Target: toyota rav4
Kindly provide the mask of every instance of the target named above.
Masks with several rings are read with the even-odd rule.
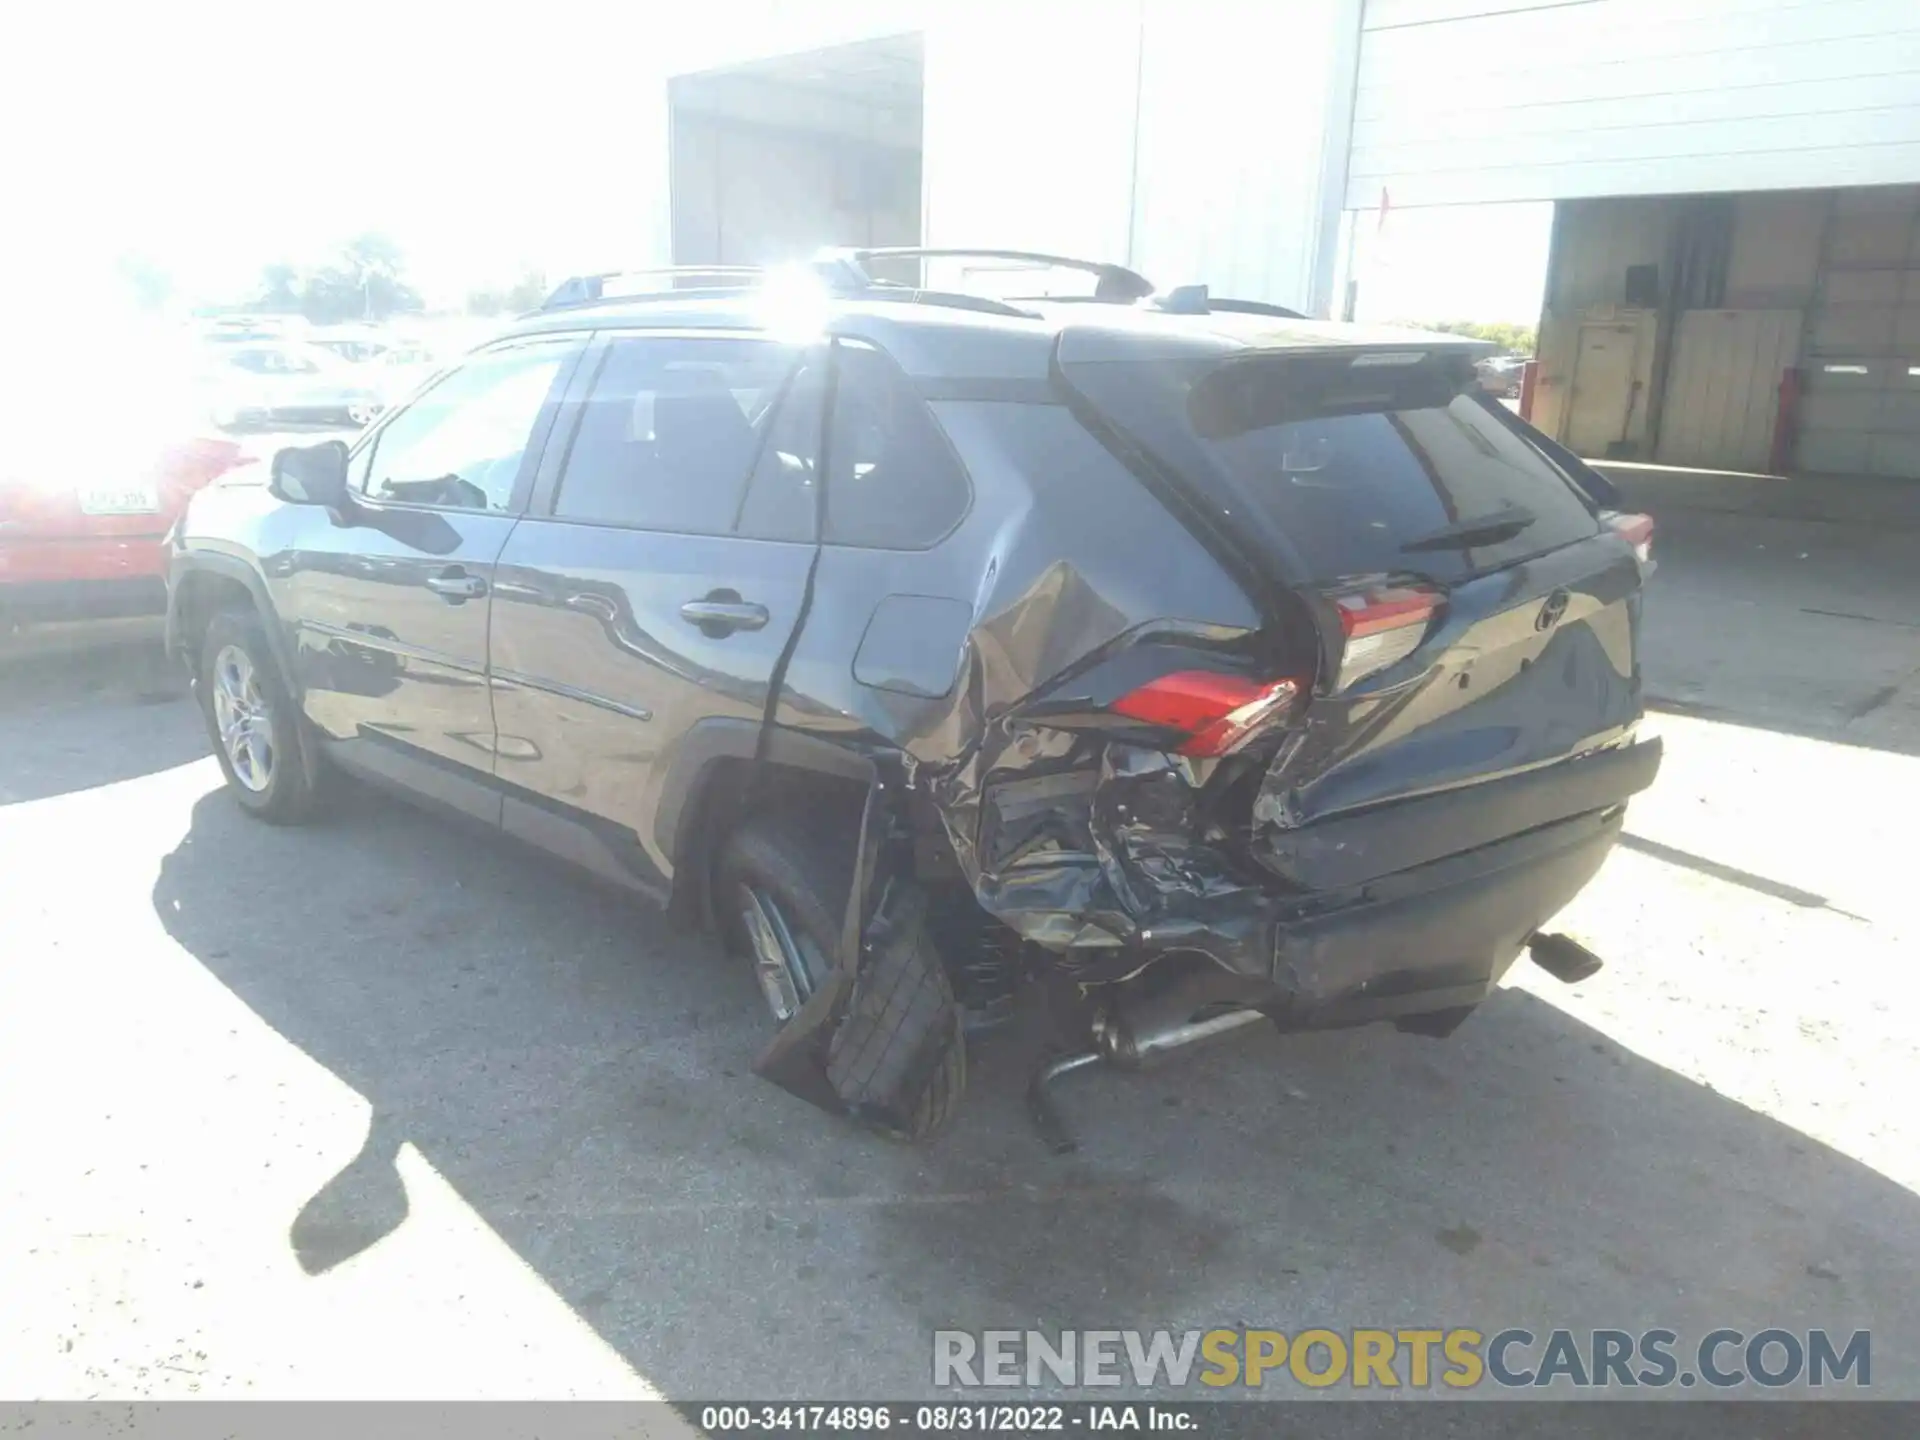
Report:
[[[1479,391],[1472,341],[1319,322],[1190,287],[1163,293],[1122,267],[1025,255],[1092,273],[1096,292],[1080,300],[987,298],[871,279],[872,252],[838,252],[788,276],[671,275],[621,299],[612,276],[581,277],[364,432],[231,473],[197,496],[170,539],[169,645],[188,664],[232,796],[263,821],[306,819],[340,771],[379,780],[543,848],[712,923],[755,972],[777,1026],[757,1070],[815,1102],[912,1138],[936,1130],[961,1099],[969,1038],[1029,993],[1043,998],[1069,1051],[1035,1076],[1036,1111],[1064,1147],[1040,1083],[1094,1059],[1130,1061],[1261,1018],[1288,1030],[1387,1021],[1420,1034],[1449,1033],[1525,952],[1567,980],[1599,962],[1545,925],[1597,872],[1659,760],[1658,741],[1635,736],[1643,705],[1635,642],[1652,525],[1605,508],[1596,476]]]

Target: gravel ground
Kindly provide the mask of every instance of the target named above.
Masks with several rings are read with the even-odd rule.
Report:
[[[1909,817],[1920,810],[1915,544],[1832,526],[1698,516],[1665,524],[1646,656],[1670,753],[1659,785],[1632,808],[1627,841],[1560,923],[1610,960],[1599,978],[1571,990],[1526,966],[1450,1041],[1373,1030],[1294,1038],[1253,1031],[1151,1076],[1079,1075],[1063,1092],[1083,1150],[1050,1159],[1018,1103],[1031,1052],[1017,1033],[978,1048],[970,1103],[955,1131],[925,1150],[877,1142],[750,1076],[764,1031],[752,980],[705,939],[520,850],[362,792],[325,826],[288,832],[247,823],[221,793],[199,723],[135,626],[75,659],[65,642],[21,646],[0,670],[0,1155],[0,1395],[54,1397],[903,1396],[927,1392],[935,1327],[1668,1326],[1690,1341],[1717,1327],[1872,1328],[1874,1393],[1920,1399],[1920,1141]],[[1719,1411],[1700,1434],[1746,1433]]]

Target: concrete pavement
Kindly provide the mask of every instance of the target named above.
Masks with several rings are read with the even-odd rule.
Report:
[[[1881,604],[1912,548],[1767,520],[1736,530],[1667,520],[1649,621],[1648,684],[1692,712],[1655,716],[1671,747],[1660,784],[1632,807],[1629,841],[1561,921],[1611,962],[1577,990],[1525,968],[1452,1039],[1438,1043],[1372,1030],[1297,1038],[1253,1032],[1152,1076],[1080,1075],[1062,1093],[1084,1149],[1054,1160],[1035,1141],[1018,1103],[1030,1059],[1020,1035],[992,1037],[975,1052],[970,1104],[955,1131],[925,1150],[885,1144],[812,1110],[747,1073],[765,1031],[751,978],[707,940],[512,847],[365,793],[316,829],[248,824],[222,794],[195,715],[120,651],[81,672],[0,673],[0,874],[7,876],[0,1043],[0,1394],[68,1397],[901,1396],[927,1392],[934,1327],[1669,1326],[1690,1339],[1718,1326],[1872,1328],[1875,1393],[1920,1398],[1920,1058],[1911,957],[1920,911],[1904,857],[1920,796],[1920,740],[1905,702],[1920,631],[1800,614]]]

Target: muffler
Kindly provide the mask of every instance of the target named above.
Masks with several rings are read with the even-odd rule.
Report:
[[[1142,1069],[1167,1053],[1222,1035],[1267,1018],[1261,1011],[1246,1009],[1228,1010],[1201,1020],[1175,1020],[1169,1016],[1104,1014],[1096,1018],[1092,1029],[1100,1054],[1111,1063],[1127,1069]]]
[[[1260,1010],[1231,1009],[1194,1021],[1187,1006],[1172,1010],[1149,1003],[1132,1012],[1106,1011],[1096,1016],[1092,1025],[1094,1048],[1054,1060],[1037,1072],[1028,1089],[1029,1112],[1050,1151],[1056,1155],[1074,1152],[1078,1145],[1053,1101],[1048,1088],[1060,1078],[1075,1071],[1104,1063],[1131,1070],[1142,1070],[1169,1052],[1221,1036],[1267,1018]]]
[[[1576,984],[1591,977],[1603,968],[1604,961],[1588,948],[1565,934],[1534,934],[1528,945],[1529,955],[1538,965],[1563,983]]]

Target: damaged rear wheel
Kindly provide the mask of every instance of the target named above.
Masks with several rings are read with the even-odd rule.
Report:
[[[941,960],[924,925],[924,906],[899,906],[874,930],[849,1001],[828,1042],[825,1059],[827,1079],[849,1112],[881,1131],[910,1141],[928,1138],[947,1122],[965,1090],[965,1050],[960,1013]],[[772,814],[750,818],[729,836],[717,857],[714,897],[733,949],[749,958],[771,1013],[784,1026],[830,977],[853,869],[852,843],[836,845],[798,815]]]

